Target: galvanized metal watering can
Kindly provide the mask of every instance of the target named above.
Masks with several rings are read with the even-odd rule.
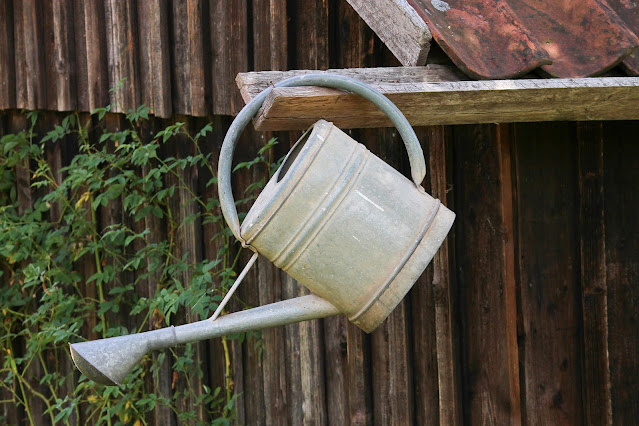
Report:
[[[307,131],[289,152],[282,165],[260,194],[240,226],[230,184],[233,151],[241,132],[260,108],[271,89],[262,92],[240,112],[230,127],[221,149],[218,176],[219,193],[223,214],[233,233],[242,244],[256,253],[211,318],[191,324],[71,345],[71,354],[78,368],[90,379],[103,384],[120,384],[131,369],[148,351],[234,333],[343,314],[363,330],[370,333],[392,312],[424,270],[445,238],[454,220],[454,214],[420,187],[426,171],[422,150],[411,126],[398,109],[384,96],[359,81],[331,74],[309,74],[282,81],[275,86],[283,87],[309,85],[344,89],[360,95],[376,104],[395,124],[408,150],[413,182],[407,179],[331,123],[320,120]],[[217,317],[222,308],[255,260],[259,252],[286,271],[314,294]]]

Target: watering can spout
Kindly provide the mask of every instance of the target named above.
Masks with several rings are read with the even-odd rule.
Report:
[[[266,328],[331,316],[340,313],[332,304],[315,295],[308,295],[226,315],[213,320],[208,319],[193,323],[135,334],[78,343],[70,344],[71,355],[79,370],[94,382],[106,385],[121,385],[126,376],[149,351],[168,348],[180,344],[219,337],[225,335]]]

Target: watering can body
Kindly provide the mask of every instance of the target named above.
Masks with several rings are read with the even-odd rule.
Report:
[[[331,123],[320,120],[306,132],[291,150],[282,165],[265,187],[241,225],[241,235],[243,240],[314,293],[328,301],[364,331],[371,332],[389,315],[419,277],[443,241],[454,220],[454,213]]]

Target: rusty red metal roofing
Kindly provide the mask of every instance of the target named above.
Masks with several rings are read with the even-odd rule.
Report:
[[[627,71],[632,74],[639,74],[639,52],[634,53],[639,45],[639,0],[407,0],[427,24],[435,40],[461,70],[473,77],[494,79],[515,77],[539,68],[546,74],[556,77],[586,77],[600,74],[622,62]]]

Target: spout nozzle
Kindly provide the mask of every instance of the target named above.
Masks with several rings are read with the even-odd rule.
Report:
[[[78,369],[91,380],[99,384],[114,386],[121,385],[118,382],[102,373],[100,370],[84,357],[80,353],[76,348],[79,344],[70,344],[70,350],[73,361]]]
[[[176,342],[174,327],[168,327],[162,329],[141,333],[70,344],[70,350],[72,358],[77,367],[83,374],[96,383],[107,385],[121,385],[127,375],[144,356],[151,350],[174,346]]]

